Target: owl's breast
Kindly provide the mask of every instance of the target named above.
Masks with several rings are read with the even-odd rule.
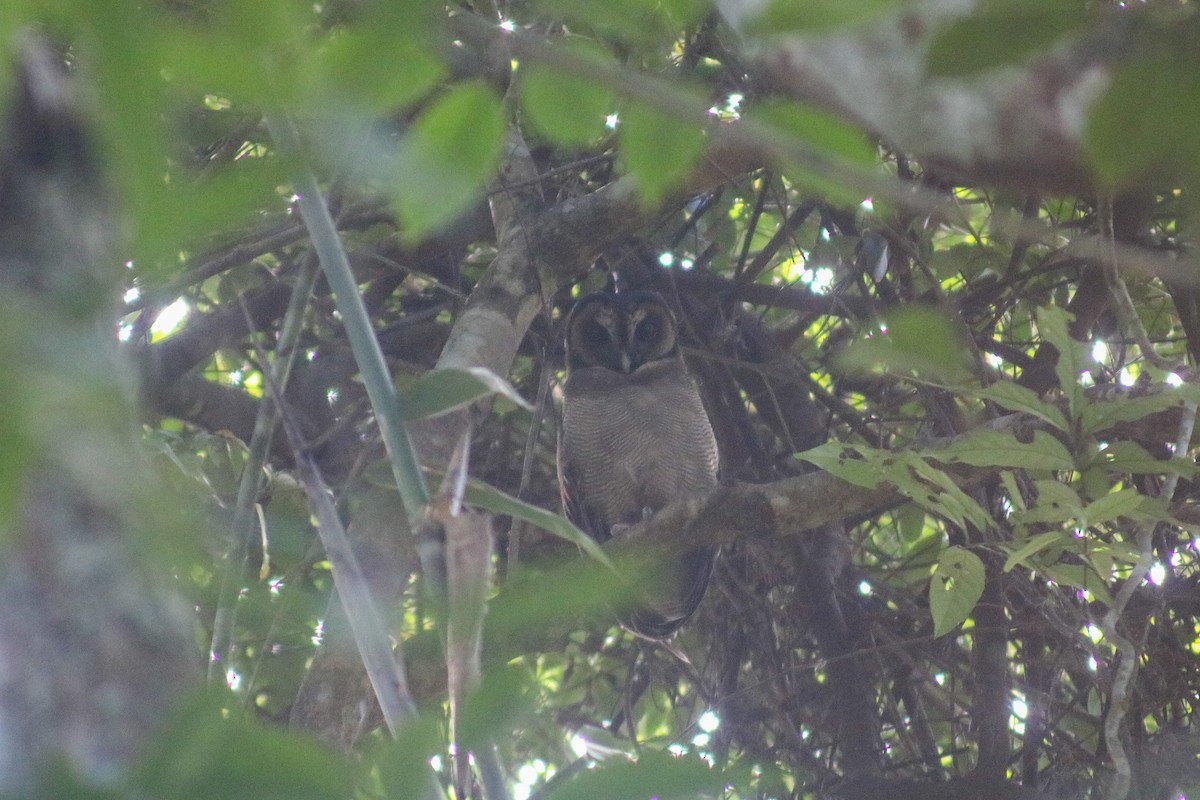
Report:
[[[615,524],[631,524],[677,500],[709,492],[717,483],[718,454],[712,430],[695,385],[680,361],[669,361],[649,365],[630,377],[602,369],[576,370],[564,388],[564,398],[561,460],[572,475],[572,501],[588,510],[589,522],[608,528]],[[592,532],[606,539],[608,530]]]

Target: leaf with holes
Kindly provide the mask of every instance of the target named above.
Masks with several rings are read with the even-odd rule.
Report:
[[[876,489],[882,481],[890,479],[888,475],[880,473],[881,465],[880,460],[876,457],[877,451],[834,442],[830,442],[799,454],[798,458],[809,462],[846,482],[868,489]]]
[[[982,594],[985,580],[985,568],[980,558],[962,547],[948,547],[941,553],[930,583],[929,597],[931,613],[935,624],[934,637],[943,636],[965,621],[973,610]]]
[[[1038,470],[1070,470],[1074,468],[1074,460],[1070,452],[1057,439],[1042,431],[1035,431],[1031,442],[1021,442],[1012,433],[986,429],[981,429],[956,439],[949,446],[930,453],[930,457],[945,463],[960,463],[979,467],[996,466],[1016,467]]]
[[[1003,380],[982,389],[969,391],[969,393],[986,400],[993,402],[1002,407],[1011,411],[1030,414],[1052,425],[1062,431],[1069,431],[1069,425],[1065,417],[1057,407],[1041,399],[1033,390],[1009,380]]]

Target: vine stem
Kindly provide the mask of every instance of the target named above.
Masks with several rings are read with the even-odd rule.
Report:
[[[1118,660],[1111,691],[1109,708],[1104,721],[1105,740],[1113,765],[1115,774],[1106,792],[1106,800],[1127,800],[1132,784],[1132,768],[1121,737],[1121,727],[1128,710],[1129,694],[1138,663],[1138,653],[1136,643],[1118,630],[1118,623],[1128,603],[1153,565],[1153,535],[1156,525],[1142,523],[1137,526],[1136,539],[1139,550],[1139,558],[1101,623],[1104,636],[1113,644]],[[1184,404],[1173,455],[1176,460],[1185,458],[1195,426],[1197,411],[1197,404],[1190,401]],[[1178,484],[1179,473],[1171,473],[1164,480],[1159,496],[1169,502]]]

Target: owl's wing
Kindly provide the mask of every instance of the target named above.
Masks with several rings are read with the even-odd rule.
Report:
[[[563,442],[562,426],[560,423],[558,432],[557,465],[561,501],[566,516],[575,525],[599,543],[603,543],[611,538],[611,531],[598,512],[583,501],[581,489],[582,483],[579,467],[575,464]]]

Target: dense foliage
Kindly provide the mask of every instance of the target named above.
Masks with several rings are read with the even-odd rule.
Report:
[[[783,0],[761,4],[675,0],[469,2],[234,0],[6,0],[0,22],[14,53],[34,29],[58,40],[86,104],[112,198],[124,295],[117,337],[141,380],[142,443],[156,478],[149,491],[102,470],[80,473],[88,487],[153,507],[131,535],[138,566],[189,600],[199,653],[211,649],[208,697],[184,704],[125,778],[55,771],[53,791],[165,797],[708,797],[749,798],[1200,797],[1200,546],[1192,439],[1200,355],[1200,265],[1194,255],[1200,152],[1200,13],[1192,2],[1146,4]],[[680,513],[724,549],[701,611],[670,644],[644,642],[615,625],[604,603],[616,582],[558,513],[554,401],[564,366],[559,323],[579,293],[611,285],[658,290],[674,309],[720,445],[724,482],[759,486]],[[47,439],[38,393],[58,389],[13,370],[1,475],[20,474]],[[0,495],[6,544],[19,534],[20,490]]]

